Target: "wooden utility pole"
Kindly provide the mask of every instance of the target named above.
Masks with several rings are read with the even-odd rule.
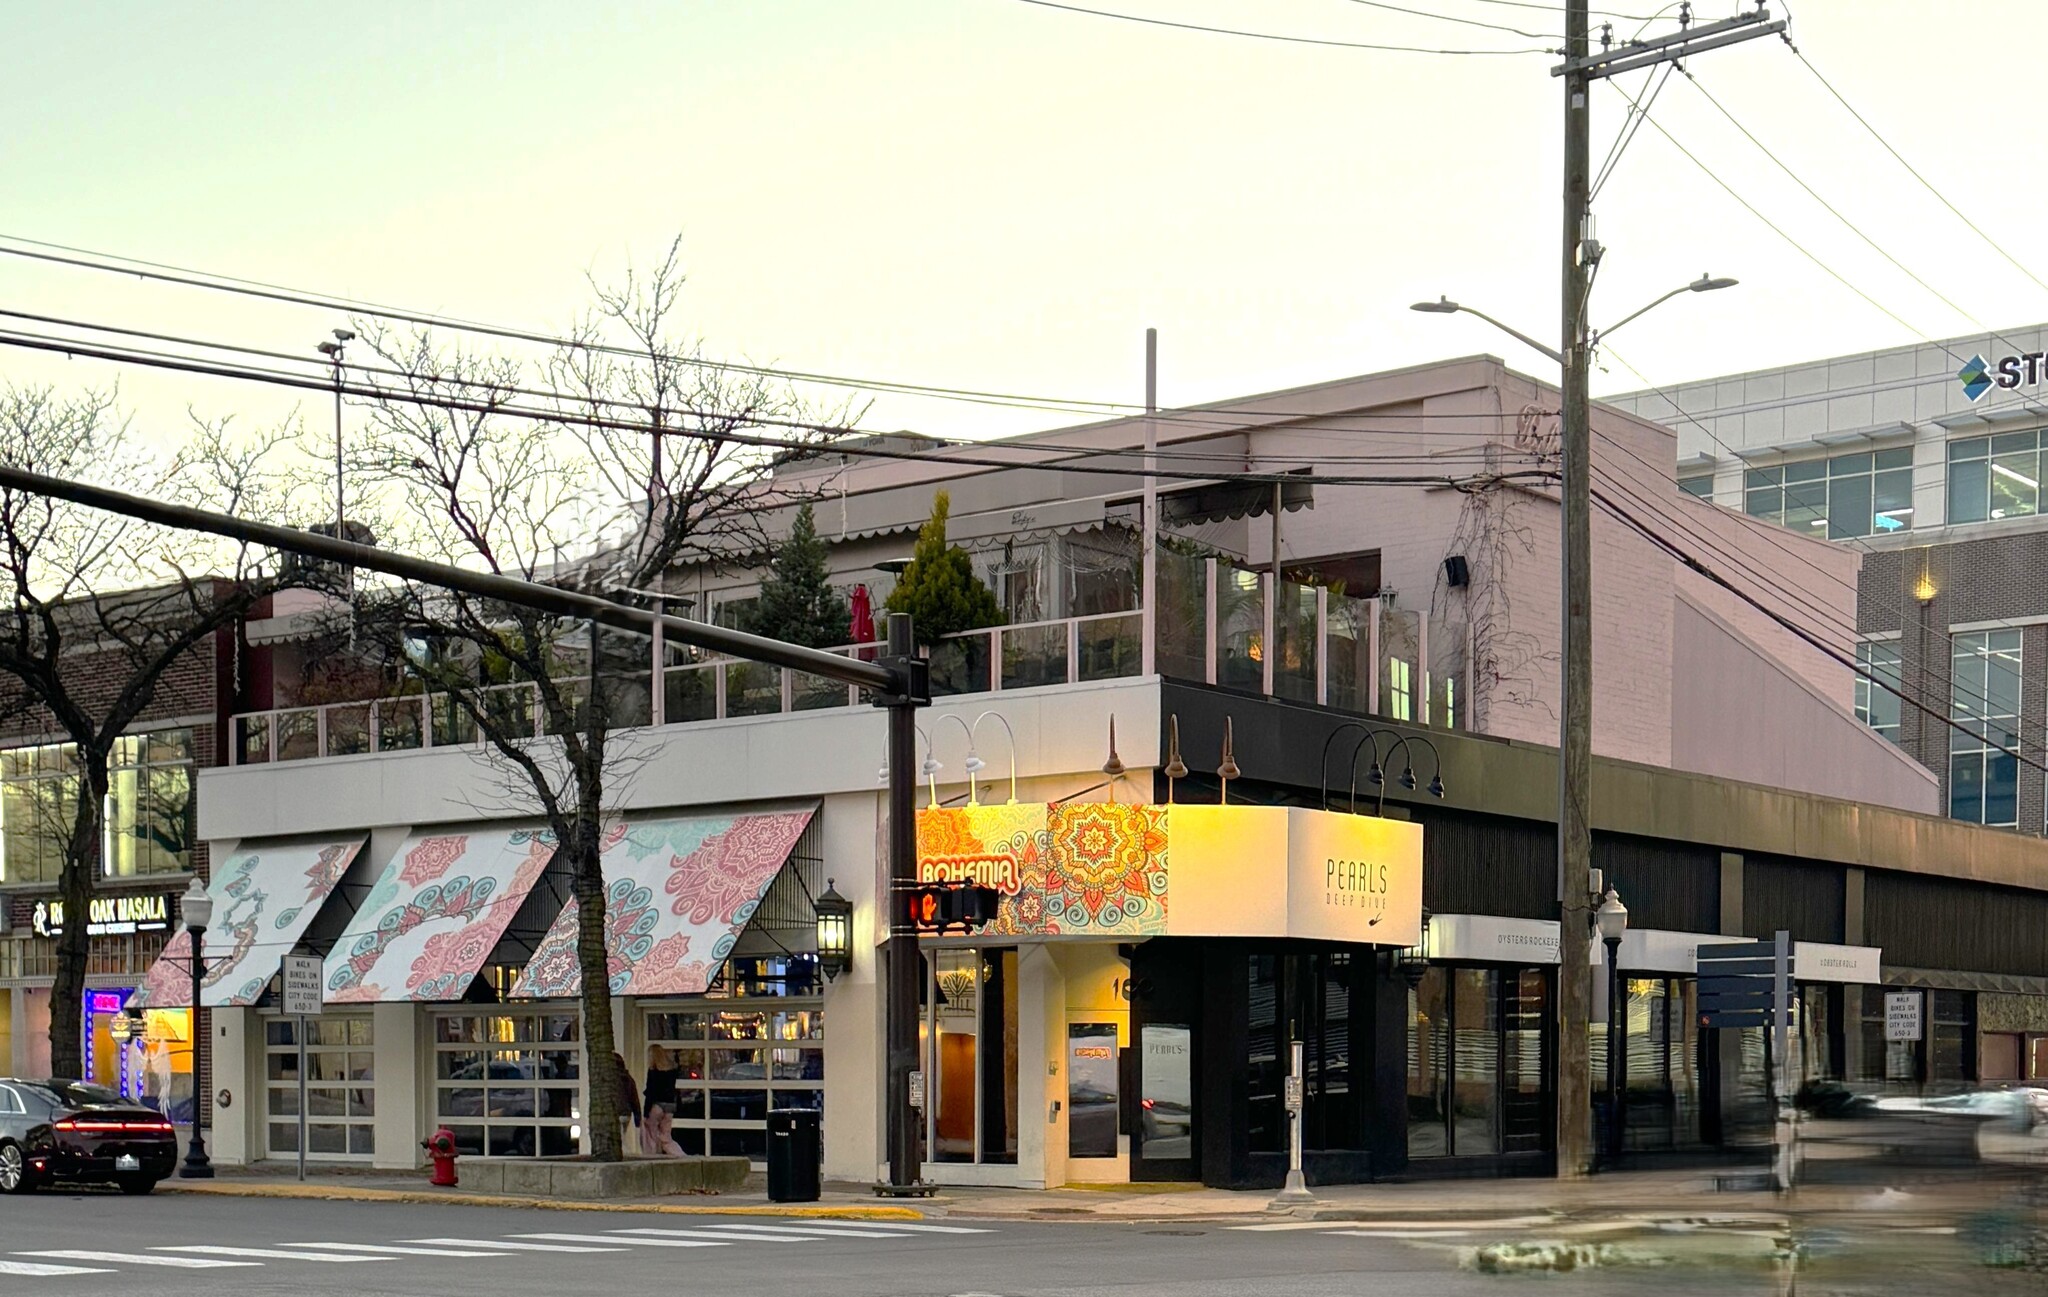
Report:
[[[1590,97],[1593,82],[1722,46],[1783,32],[1785,21],[1772,22],[1765,8],[1720,22],[1693,27],[1689,4],[1681,7],[1677,34],[1615,46],[1605,28],[1599,52],[1591,50],[1588,0],[1566,0],[1565,62],[1552,70],[1564,82],[1564,149],[1561,373],[1562,681],[1559,757],[1558,883],[1561,928],[1558,1004],[1557,1173],[1574,1178],[1591,1170],[1592,1140],[1590,1059],[1589,1055],[1591,911],[1590,740],[1592,689],[1591,653],[1590,440],[1589,375],[1592,349],[1586,315],[1591,279],[1602,250],[1593,230],[1589,193]]]

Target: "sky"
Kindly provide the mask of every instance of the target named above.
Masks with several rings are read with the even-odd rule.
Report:
[[[1159,329],[1161,402],[1186,405],[1485,351],[1542,375],[1549,364],[1474,318],[1412,314],[1406,305],[1444,293],[1546,339],[1556,336],[1562,100],[1552,55],[1462,56],[1308,46],[1119,21],[1013,0],[358,1],[350,6],[17,0],[0,47],[0,232],[462,317],[559,331],[588,305],[587,274],[607,281],[681,240],[684,324],[711,355],[803,370],[1073,400],[1141,400],[1144,329]],[[1954,305],[1916,284],[1802,191],[1680,74],[1667,84],[1595,204],[1604,259],[1591,317],[1602,324],[1705,272],[1740,278],[1737,289],[1674,300],[1615,336],[1619,356],[1658,384],[2048,320],[2048,291],[1984,244],[1883,152],[1780,40],[1764,39],[1697,57],[1691,74],[1802,179]],[[1968,24],[1908,0],[1800,0],[1791,32],[1801,51],[1958,207],[2046,281],[2048,252],[2033,239],[2048,181],[2031,158],[2038,52],[2048,19],[2038,1],[1971,3]],[[306,352],[338,321],[330,312],[247,301],[0,257],[0,307]],[[1554,48],[1561,15],[1499,0],[1405,0],[1409,8],[1534,31],[1541,40],[1349,0],[1085,0],[1127,14],[1332,40],[1467,49]],[[174,436],[188,411],[265,423],[289,416],[302,399],[265,388],[0,351],[0,380],[119,386],[144,436]],[[975,438],[1075,422],[1061,413],[885,396],[864,405],[863,427]],[[1661,127],[1876,306],[1795,250],[1673,147]],[[1593,102],[1596,159],[1629,111],[1622,92],[1600,86]],[[1643,386],[1611,351],[1595,393]],[[1702,0],[1703,22],[1733,14],[1736,0]],[[1655,4],[1606,0],[1635,16]]]

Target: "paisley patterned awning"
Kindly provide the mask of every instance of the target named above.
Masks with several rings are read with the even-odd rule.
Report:
[[[207,969],[200,991],[207,1007],[247,1006],[255,1003],[287,954],[294,948],[361,850],[362,837],[336,841],[249,842],[215,866],[207,890],[216,905],[204,946]],[[130,1009],[191,1007],[190,936],[180,929],[125,1004]]]
[[[614,995],[680,995],[704,992],[813,816],[812,809],[781,812],[641,820],[615,826],[606,836],[602,860],[607,889],[606,933],[610,967],[610,992]],[[511,989],[514,997],[552,998],[579,995],[581,980],[576,954],[577,904],[570,900]]]
[[[454,1001],[463,996],[555,853],[554,837],[537,826],[492,826],[469,831],[420,833],[407,837],[326,959],[325,998],[330,1003],[385,1001]]]

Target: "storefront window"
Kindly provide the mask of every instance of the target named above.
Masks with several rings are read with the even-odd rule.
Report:
[[[118,738],[111,758],[103,870],[111,878],[187,871],[194,837],[193,738],[190,729],[166,729]],[[73,830],[81,777],[74,744],[55,744],[0,750],[0,883],[55,883],[61,873],[65,844]]]
[[[1407,1097],[1409,1158],[1418,1159],[1446,1156],[1469,1157],[1542,1150],[1548,1128],[1545,1049],[1550,982],[1544,970],[1513,968],[1452,968],[1433,965],[1410,993]]]
[[[1283,1099],[1291,1042],[1298,1038],[1304,1045],[1303,1143],[1307,1150],[1358,1150],[1366,1146],[1363,1092],[1352,1085],[1351,1018],[1356,979],[1371,972],[1369,963],[1358,963],[1348,950],[1284,955],[1253,955],[1248,961],[1248,1148],[1254,1152],[1284,1152],[1287,1147],[1287,1119]]]
[[[1017,1157],[1017,951],[1013,948],[931,950],[926,956],[932,979],[927,989],[928,1130],[931,1161],[1013,1163]],[[1113,1029],[1108,1045],[1110,1064],[1105,1106],[1110,1144],[1108,1153],[1072,1152],[1072,1156],[1114,1156],[1116,1135],[1115,1038]],[[1076,1095],[1069,1119],[1070,1137],[1092,1128],[1080,1108],[1087,1096]]]
[[[127,1014],[123,1006],[131,993],[127,988],[95,989],[86,990],[83,1003],[84,1029],[84,1079],[158,1111],[179,1125],[191,1122],[192,1109],[190,1011],[184,1008],[147,1010],[138,1017]]]
[[[657,1048],[665,1052],[677,1073],[672,1136],[685,1155],[744,1156],[758,1160],[766,1157],[766,1119],[770,1109],[823,1109],[823,1011],[794,1004],[758,1009],[733,1007],[731,1001],[709,1000],[648,1013],[646,1024],[650,1068]]]
[[[1935,990],[1928,994],[1928,1013],[1930,1021],[1928,1073],[1930,1085],[1959,1088],[1975,1080],[1975,1051],[1971,1047],[1974,1038],[1975,996],[1971,991]]]
[[[374,1153],[375,1079],[371,1018],[326,1016],[306,1020],[306,1089],[307,1155],[309,1159],[365,1159]],[[271,1019],[265,1022],[267,1145],[271,1155],[292,1156],[297,1153],[299,1088],[298,1019]]]
[[[1665,1150],[1696,1146],[1701,1142],[1700,1043],[1694,1009],[1696,984],[1691,979],[1629,978],[1624,983],[1627,992],[1625,1053],[1626,1091],[1624,1096],[1625,1146],[1632,1150]]]
[[[439,1015],[435,1021],[435,1117],[455,1134],[459,1151],[472,1156],[551,1156],[577,1153],[582,1134],[581,1054],[579,1020],[571,1014],[500,1011],[489,1013]]]

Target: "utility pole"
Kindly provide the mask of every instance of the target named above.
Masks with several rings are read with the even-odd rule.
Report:
[[[1561,373],[1562,655],[1558,838],[1561,935],[1558,1002],[1557,1174],[1576,1178],[1590,1171],[1592,1147],[1590,1058],[1589,1053],[1591,912],[1590,735],[1592,693],[1591,642],[1589,331],[1586,323],[1591,277],[1602,252],[1592,225],[1589,194],[1590,94],[1594,81],[1785,30],[1785,21],[1772,22],[1765,8],[1727,20],[1693,27],[1689,3],[1681,6],[1677,34],[1615,46],[1606,28],[1597,54],[1591,49],[1588,0],[1566,0],[1564,62],[1552,71],[1564,82],[1564,149]]]

